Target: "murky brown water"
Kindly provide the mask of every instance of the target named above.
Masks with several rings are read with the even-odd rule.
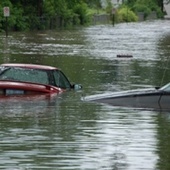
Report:
[[[10,33],[7,40],[2,33],[0,37],[0,63],[7,62],[18,62],[43,64],[56,66],[62,69],[72,82],[82,83],[84,90],[77,92],[70,92],[55,96],[48,99],[43,96],[39,96],[31,99],[24,98],[0,99],[0,169],[7,170],[32,170],[37,169],[80,170],[134,170],[138,169],[157,170],[166,170],[170,169],[170,146],[169,142],[170,124],[170,113],[166,113],[158,111],[151,111],[128,108],[114,107],[92,103],[87,103],[80,100],[81,96],[100,93],[145,87],[157,86],[169,82],[170,30],[170,21],[147,21],[149,22],[119,24],[114,27],[111,25],[101,25],[84,28],[77,30],[36,32],[26,33]],[[130,59],[120,59],[115,56],[118,54],[129,54],[134,56]]]

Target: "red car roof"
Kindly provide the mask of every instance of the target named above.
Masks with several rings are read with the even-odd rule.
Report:
[[[45,65],[31,64],[16,63],[4,63],[6,64],[1,64],[0,66],[4,66],[15,67],[19,67],[26,68],[35,69],[50,70],[56,70],[57,69],[58,71],[58,68],[50,66]]]

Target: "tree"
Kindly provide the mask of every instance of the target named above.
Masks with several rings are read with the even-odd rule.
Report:
[[[93,7],[94,8],[95,7],[100,8],[101,6],[101,1],[99,0],[84,0],[84,1],[89,7]]]
[[[161,18],[163,15],[163,0],[127,0],[125,4],[132,9],[133,9],[133,11],[137,13],[138,12],[143,12],[144,14],[145,19],[152,11],[155,11],[157,15],[157,17]],[[167,0],[169,1],[170,1],[170,0]]]
[[[163,12],[164,7],[164,3],[163,0],[155,0],[155,3],[160,7],[162,12]],[[168,0],[169,1],[170,3],[170,0]]]
[[[43,14],[43,0],[38,0],[37,5],[38,16],[42,16]]]

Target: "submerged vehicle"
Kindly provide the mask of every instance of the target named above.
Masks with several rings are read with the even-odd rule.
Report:
[[[63,72],[59,69],[55,67],[43,65],[30,64],[14,63],[9,63],[5,64],[1,64],[0,67],[0,96],[5,95],[5,96],[14,95],[35,94],[48,93],[52,94],[53,93],[59,93],[72,89],[82,89],[81,85],[75,84],[72,85],[68,79]]]
[[[103,94],[94,95],[85,97],[83,100],[88,101],[92,101],[107,104],[114,106],[134,107],[137,108],[149,109],[170,110],[170,83],[169,83],[162,87],[149,88],[143,89],[130,90],[128,91],[118,92]]]

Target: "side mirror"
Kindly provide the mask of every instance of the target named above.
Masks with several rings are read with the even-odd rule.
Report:
[[[155,89],[158,90],[161,88],[158,86],[156,86]]]
[[[82,89],[82,85],[78,84],[73,84],[72,87],[74,90],[81,90]]]

